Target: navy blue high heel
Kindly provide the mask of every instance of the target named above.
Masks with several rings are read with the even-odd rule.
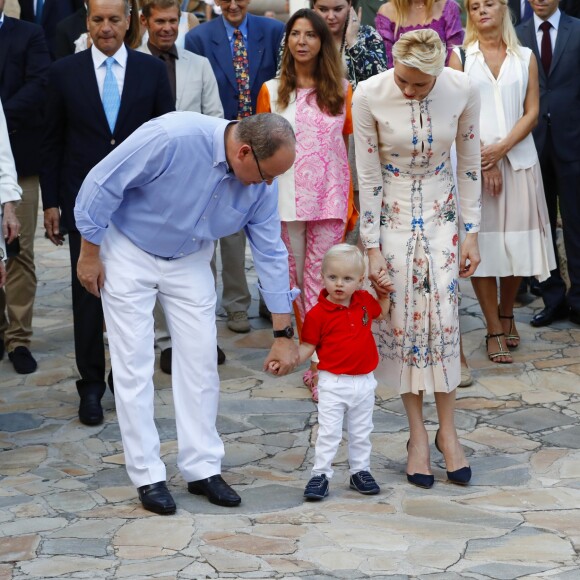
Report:
[[[472,472],[470,466],[466,466],[452,472],[446,471],[449,482],[459,485],[468,485],[470,481],[472,476]],[[437,430],[435,438],[435,446],[438,451],[443,455],[443,453],[439,446],[438,441],[438,436],[439,430]]]
[[[434,476],[428,474],[416,473],[411,475],[407,473],[407,481],[411,484],[424,489],[430,489],[434,484]],[[406,448],[408,449],[410,440],[408,440]]]

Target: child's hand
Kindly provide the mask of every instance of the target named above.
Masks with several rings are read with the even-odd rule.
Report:
[[[394,286],[387,272],[383,269],[381,269],[377,277],[377,282],[382,289],[388,291],[389,293],[394,291]]]
[[[279,361],[270,361],[269,365],[268,366],[267,371],[274,375],[277,375],[280,368],[280,364]]]

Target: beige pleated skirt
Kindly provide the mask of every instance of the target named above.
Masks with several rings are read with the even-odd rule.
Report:
[[[482,277],[533,276],[541,281],[548,278],[551,270],[555,268],[556,262],[551,236],[548,213],[539,163],[527,169],[513,170],[508,158],[504,158],[500,163],[503,177],[503,189],[500,195],[493,197],[482,190],[482,211],[481,228],[478,236],[481,262],[474,276]]]

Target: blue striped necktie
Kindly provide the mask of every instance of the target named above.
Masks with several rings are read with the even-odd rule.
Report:
[[[115,62],[114,57],[108,57],[105,62],[107,68],[103,88],[103,95],[102,100],[104,109],[111,132],[113,134],[120,106],[120,96],[117,81],[112,71],[112,67]]]

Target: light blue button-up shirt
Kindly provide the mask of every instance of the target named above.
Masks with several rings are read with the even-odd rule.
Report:
[[[226,19],[222,17],[226,32],[230,45],[231,50],[233,56],[234,50],[234,32],[237,28],[241,31],[246,49],[248,45],[248,20],[246,16],[242,22],[239,27],[233,27]]]
[[[74,210],[77,228],[85,239],[100,246],[110,221],[138,247],[153,255],[169,259],[176,259],[195,252],[218,239],[232,234],[244,228],[251,247],[264,298],[271,313],[289,313],[298,291],[289,289],[287,251],[281,239],[277,183],[243,185],[229,169],[226,159],[224,132],[230,121],[191,112],[174,112],[152,120],[143,125],[91,170],[80,189]]]

